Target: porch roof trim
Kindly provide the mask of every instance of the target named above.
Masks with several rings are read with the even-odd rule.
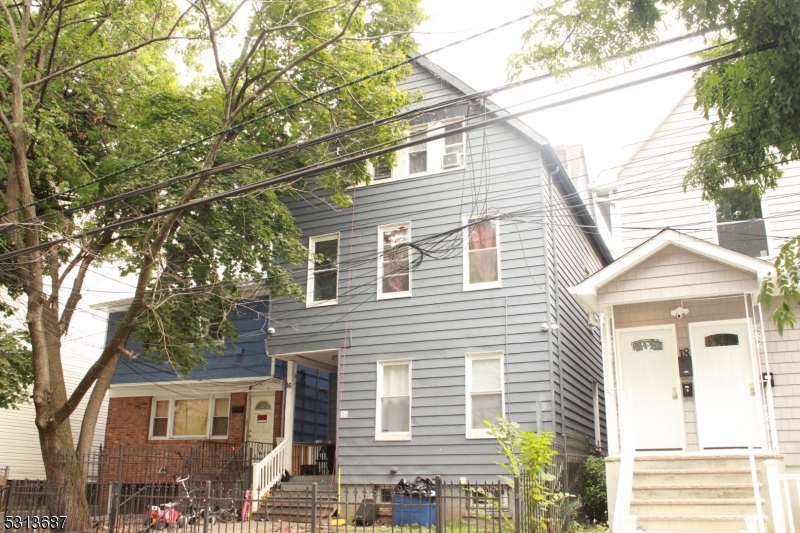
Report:
[[[754,274],[760,287],[763,279],[773,276],[773,265],[770,263],[670,229],[665,229],[619,258],[613,263],[592,275],[579,284],[568,289],[584,309],[590,313],[602,312],[604,306],[599,305],[597,299],[599,289],[647,260],[667,246],[672,245],[728,266]]]
[[[337,373],[338,357],[339,352],[338,348],[310,351],[286,353],[280,354],[270,354],[269,357],[273,357],[288,362],[295,362],[296,364],[331,373]]]

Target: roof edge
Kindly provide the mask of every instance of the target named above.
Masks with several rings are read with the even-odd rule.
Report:
[[[530,140],[541,149],[546,165],[555,169],[550,174],[556,178],[554,182],[567,203],[568,206],[581,226],[595,253],[604,267],[612,263],[614,259],[600,234],[596,224],[588,209],[578,195],[577,191],[563,166],[549,142],[546,138],[518,119],[510,119],[507,123]],[[478,92],[470,86],[452,74],[417,52],[413,52],[408,55],[420,66],[461,92],[467,95]],[[501,116],[510,114],[508,112],[487,99],[485,103],[486,110]]]

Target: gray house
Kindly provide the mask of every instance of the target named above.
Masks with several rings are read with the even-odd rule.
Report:
[[[292,382],[297,364],[330,373],[328,438],[337,444],[336,462],[342,483],[395,483],[402,477],[442,475],[446,480],[497,480],[497,445],[482,422],[501,414],[529,430],[579,433],[605,445],[602,356],[599,331],[567,290],[613,261],[573,183],[546,138],[514,119],[462,134],[458,133],[400,151],[396,168],[376,167],[373,182],[353,189],[354,205],[345,209],[332,208],[323,193],[308,196],[290,206],[313,255],[308,264],[294,270],[295,279],[308,289],[305,303],[279,298],[271,301],[270,324],[276,330],[268,339],[269,356],[287,362],[287,412],[293,412]],[[416,57],[412,74],[402,85],[403,89],[425,93],[421,105],[475,92],[471,88],[422,57]],[[412,125],[412,139],[479,121],[486,110],[504,114],[487,101],[477,101],[426,114]],[[272,486],[291,463],[292,440],[286,438],[254,468],[255,489],[263,491]]]

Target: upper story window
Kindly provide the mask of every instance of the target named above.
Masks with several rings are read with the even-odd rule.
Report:
[[[463,166],[464,152],[464,137],[463,133],[455,133],[444,138],[444,146],[445,150],[442,159],[442,170]],[[459,128],[463,125],[459,122],[450,124],[445,127],[445,131],[448,132]]]
[[[307,289],[307,306],[337,304],[338,288],[339,233],[311,237],[309,241],[309,254]]]
[[[410,223],[404,223],[378,227],[378,299],[385,299],[411,296],[411,288],[410,249],[408,245],[410,241]]]
[[[379,361],[377,371],[376,440],[411,440],[411,360],[395,361]]]
[[[427,146],[428,142],[408,147],[408,170],[409,174],[415,174],[427,172],[428,168],[427,162],[428,154]],[[412,141],[420,140],[426,136],[426,129],[417,129],[411,132],[410,139]]]
[[[761,201],[755,193],[731,188],[722,190],[722,198],[716,203],[717,235],[720,246],[754,257],[764,257],[769,255],[769,250],[764,219],[763,219]]]
[[[396,164],[394,168],[378,163],[371,164],[372,182],[379,182],[423,175],[461,168],[465,163],[465,137],[463,133],[453,133],[441,138],[415,145],[399,151],[397,155]],[[424,140],[431,136],[450,132],[464,126],[461,121],[447,123],[437,122],[413,127],[408,135],[410,140]]]
[[[464,290],[474,290],[501,287],[500,246],[499,221],[491,218],[483,220],[479,218],[465,215],[464,220]]]
[[[155,399],[152,409],[150,439],[181,438],[185,439],[214,438],[226,438],[228,434],[230,399],[226,397],[207,397],[203,398],[181,398]]]

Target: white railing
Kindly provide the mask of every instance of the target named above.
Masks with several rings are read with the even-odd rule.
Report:
[[[630,515],[630,510],[632,495],[633,476],[635,447],[635,431],[633,425],[633,397],[632,389],[616,389],[618,404],[620,463],[618,482],[612,531],[616,533],[631,533],[635,531],[636,523],[636,517]]]
[[[255,502],[258,502],[262,494],[270,490],[274,485],[280,481],[285,471],[291,466],[292,453],[292,439],[284,439],[265,457],[257,463],[253,463],[253,493]]]

